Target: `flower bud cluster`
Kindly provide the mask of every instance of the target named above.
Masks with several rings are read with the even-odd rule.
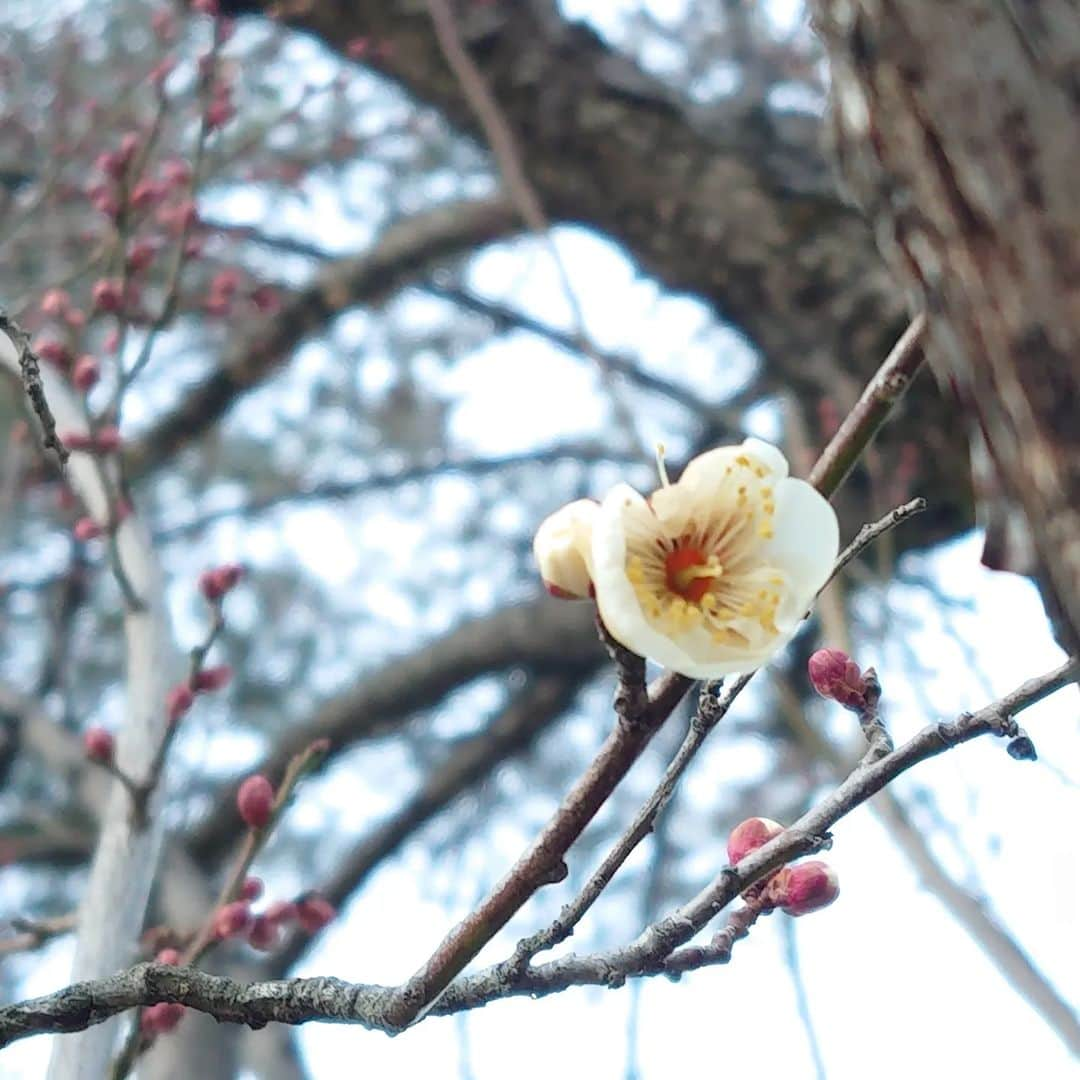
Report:
[[[838,897],[839,885],[836,871],[822,860],[809,860],[790,866],[782,867],[764,882],[754,886],[745,894],[764,908],[773,909],[778,908],[791,916],[801,916],[831,904]],[[743,821],[729,835],[727,847],[729,860],[733,866],[784,831],[784,826],[770,819],[754,817]]]

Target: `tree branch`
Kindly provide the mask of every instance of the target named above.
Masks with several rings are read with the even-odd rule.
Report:
[[[681,948],[739,894],[785,863],[820,846],[835,824],[908,769],[983,735],[1011,736],[1016,732],[1015,716],[1080,676],[1080,662],[1072,660],[1043,676],[1027,681],[1011,693],[974,713],[963,714],[954,721],[931,724],[901,746],[875,762],[860,764],[838,788],[784,832],[733,867],[728,867],[692,900],[648,928],[628,946],[584,956],[570,956],[508,976],[504,965],[496,965],[450,986],[430,1011],[435,1015],[452,1014],[510,996],[541,996],[579,985],[619,986],[629,977],[686,971],[727,958],[731,948]],[[132,1007],[173,1000],[227,1021],[258,1027],[272,1021],[294,1024],[317,1020],[352,1023],[393,1033],[400,1029],[396,1004],[401,989],[325,978],[283,980],[245,984],[192,969],[142,963],[120,974],[74,985],[45,996],[0,1008],[0,1047],[36,1034],[82,1031]]]
[[[377,304],[416,277],[429,271],[440,260],[461,254],[510,232],[517,225],[513,209],[501,196],[444,205],[390,225],[373,248],[360,256],[338,260],[320,269],[312,285],[288,297],[256,338],[243,344],[225,359],[220,367],[189,391],[182,402],[138,441],[128,447],[125,457],[131,476],[143,475],[159,466],[185,444],[199,437],[231,408],[239,396],[261,383],[290,358],[295,347],[310,335],[321,332],[332,316],[360,304]]]

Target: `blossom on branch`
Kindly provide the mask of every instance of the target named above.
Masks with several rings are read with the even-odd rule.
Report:
[[[592,499],[580,499],[565,506],[542,521],[534,541],[534,554],[546,588],[552,595],[565,599],[586,599],[591,593],[590,554],[594,522],[600,505]]]
[[[788,462],[777,448],[751,437],[740,446],[718,448],[691,460],[677,483],[670,483],[660,460],[662,487],[646,498],[624,483],[614,488],[597,508],[586,500],[571,504],[544,521],[537,535],[535,549],[547,587],[558,595],[587,596],[589,579],[607,631],[625,647],[692,678],[710,678],[757,669],[790,640],[831,571],[839,549],[839,532],[835,510],[809,483],[788,476]]]

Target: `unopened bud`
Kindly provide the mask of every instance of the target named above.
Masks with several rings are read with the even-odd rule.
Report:
[[[770,881],[768,887],[768,896],[773,903],[791,916],[800,916],[825,907],[832,903],[839,894],[838,876],[830,865],[820,860],[812,860],[780,870]]]
[[[86,393],[97,383],[100,377],[100,365],[94,356],[87,354],[81,356],[76,360],[72,373],[72,383],[81,392]]]
[[[75,431],[64,431],[59,433],[59,439],[67,449],[72,451],[93,452],[98,448],[95,438],[88,433]]]
[[[40,359],[57,367],[65,367],[70,360],[70,353],[65,345],[54,339],[44,339],[33,342],[33,350]]]
[[[567,599],[585,599],[591,594],[592,584],[589,569],[592,529],[599,506],[594,500],[582,499],[568,504],[545,519],[538,528],[533,545],[534,555],[546,588],[552,595]]]
[[[240,898],[247,901],[253,901],[258,899],[262,894],[264,890],[264,884],[260,878],[253,876],[249,876],[243,880],[240,892]]]
[[[818,650],[811,655],[808,662],[808,674],[814,689],[822,696],[836,701],[847,708],[855,710],[865,709],[867,705],[867,683],[859,667],[843,650],[827,648]]]
[[[100,537],[103,533],[103,529],[91,517],[82,517],[75,522],[73,531],[76,538],[80,541],[85,542]]]
[[[123,290],[120,282],[113,279],[99,279],[93,286],[91,295],[94,307],[98,310],[108,312],[117,312],[122,308]]]
[[[734,866],[744,858],[784,831],[784,826],[774,820],[758,817],[754,817],[743,821],[733,829],[728,838],[727,851],[730,865]]]
[[[208,601],[218,600],[234,587],[239,581],[243,573],[243,568],[238,564],[227,564],[204,572],[199,577],[199,590]]]
[[[280,927],[278,923],[272,921],[265,915],[259,915],[254,918],[248,934],[249,944],[254,948],[261,951],[270,951],[276,947],[280,938]]]
[[[92,727],[85,732],[83,738],[85,752],[88,759],[95,762],[106,765],[111,764],[113,760],[115,743],[112,734],[102,727]]]
[[[112,453],[119,449],[122,443],[122,439],[119,429],[113,425],[106,425],[99,429],[94,439],[95,448],[100,453]]]
[[[214,933],[220,939],[228,939],[245,935],[251,927],[252,915],[247,901],[235,901],[222,906],[218,911],[214,920]]]
[[[297,899],[296,904],[297,912],[296,917],[299,924],[308,934],[315,934],[336,917],[336,910],[330,902],[317,893],[307,893]]]
[[[247,825],[253,828],[264,828],[269,822],[272,815],[275,796],[275,791],[269,780],[260,774],[255,774],[244,780],[237,792],[237,806],[241,817]]]
[[[281,925],[295,921],[297,917],[297,904],[292,901],[279,900],[268,905],[263,914],[266,919],[277,925]]]
[[[50,317],[59,317],[64,315],[70,306],[70,295],[65,291],[58,288],[53,288],[46,291],[41,300],[40,309],[43,314]]]
[[[213,692],[224,688],[232,678],[232,668],[226,664],[206,668],[197,673],[194,679],[194,689],[198,692]]]
[[[188,712],[194,701],[194,694],[187,682],[171,687],[166,696],[166,705],[167,717],[170,724],[174,724]]]
[[[169,965],[179,965],[181,957],[179,950],[170,947],[160,950],[154,959],[158,963]]]
[[[186,1010],[184,1005],[174,1002],[160,1002],[143,1009],[140,1018],[140,1028],[146,1035],[158,1035],[165,1034],[173,1030],[183,1018]]]

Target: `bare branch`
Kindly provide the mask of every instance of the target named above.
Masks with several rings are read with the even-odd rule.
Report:
[[[227,357],[219,368],[189,391],[183,401],[160,421],[139,442],[130,445],[125,456],[132,476],[153,470],[185,444],[199,437],[231,408],[239,396],[261,383],[290,358],[293,349],[308,336],[322,331],[330,317],[359,304],[376,304],[442,259],[458,255],[511,231],[516,223],[512,207],[500,196],[445,205],[391,225],[372,249],[357,257],[339,260],[322,268],[311,286],[287,298],[278,312],[269,320],[260,334]]]
[[[837,789],[785,831],[733,867],[728,867],[692,900],[648,928],[628,946],[580,957],[572,955],[537,967],[529,967],[509,979],[504,965],[496,965],[451,985],[430,1010],[435,1016],[452,1014],[510,996],[540,996],[583,985],[620,986],[630,977],[677,973],[724,960],[730,955],[730,941],[711,947],[683,948],[713,917],[749,887],[785,863],[820,846],[838,822],[904,772],[959,745],[985,735],[1012,736],[1017,728],[1014,716],[1079,678],[1080,662],[1073,660],[1043,676],[1027,681],[1011,693],[974,713],[963,714],[954,721],[931,724],[880,760],[859,765]],[[316,1020],[352,1023],[392,1033],[400,1030],[398,1001],[402,989],[323,978],[243,983],[191,969],[143,963],[122,973],[91,982],[79,983],[43,997],[0,1008],[0,1047],[36,1034],[81,1031],[130,1008],[173,1000],[228,1021],[258,1027],[272,1021],[295,1024]]]

